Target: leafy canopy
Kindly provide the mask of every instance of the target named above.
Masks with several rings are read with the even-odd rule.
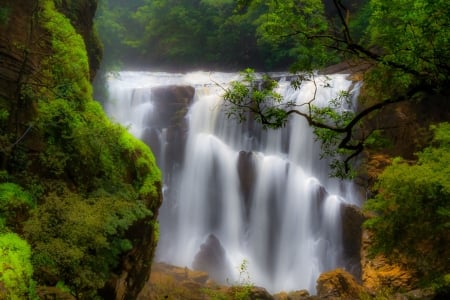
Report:
[[[348,96],[347,90],[341,93],[343,102],[330,99],[330,104],[324,108],[318,108],[307,102],[299,105],[308,107],[306,111],[300,112],[289,103],[280,106],[280,97],[272,95],[274,89],[255,92],[253,88],[246,93],[243,86],[247,85],[245,77],[242,85],[233,83],[225,95],[225,100],[233,114],[239,110],[252,112],[258,121],[273,128],[281,127],[286,124],[286,115],[295,114],[304,117],[315,129],[318,139],[323,142],[323,156],[333,155],[332,166],[336,171],[334,175],[345,176],[350,170],[350,160],[358,155],[367,143],[372,143],[371,132],[360,127],[362,120],[385,106],[403,101],[421,101],[425,94],[442,94],[449,82],[450,59],[449,26],[450,7],[443,1],[419,0],[390,1],[386,0],[370,0],[360,11],[360,15],[354,13],[339,0],[332,1],[334,8],[334,15],[327,14],[321,0],[262,1],[258,0],[239,1],[248,11],[259,5],[264,5],[268,8],[258,19],[258,41],[290,50],[296,59],[290,70],[296,72],[300,81],[316,79],[306,72],[329,65],[337,58],[341,60],[354,61],[361,65],[367,64],[371,69],[364,75],[365,93],[374,99],[358,112],[354,114],[343,108],[343,104]],[[361,22],[361,16],[367,17],[367,21]],[[262,98],[265,105],[260,105]]]

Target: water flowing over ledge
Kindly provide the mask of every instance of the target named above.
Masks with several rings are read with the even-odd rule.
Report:
[[[271,292],[306,289],[314,293],[316,280],[320,273],[338,267],[350,268],[344,249],[342,224],[342,204],[358,204],[352,184],[328,178],[328,162],[319,159],[320,149],[306,121],[298,117],[291,119],[287,127],[281,130],[265,130],[250,121],[241,124],[227,118],[221,110],[223,89],[214,83],[218,83],[224,87],[232,80],[238,80],[238,74],[197,72],[181,74],[142,72],[120,72],[108,80],[110,98],[104,106],[110,117],[128,127],[132,133],[151,145],[164,175],[164,202],[160,212],[161,235],[156,259],[176,265],[207,270],[215,280],[224,283],[233,283],[239,280],[238,267],[246,261],[250,279],[255,285],[263,286]],[[317,92],[313,83],[304,83],[299,91],[292,89],[282,73],[274,74],[280,79],[278,91],[287,99],[299,103],[309,100],[316,91],[316,105],[324,105],[342,90],[357,94],[357,89],[344,73],[317,77]]]

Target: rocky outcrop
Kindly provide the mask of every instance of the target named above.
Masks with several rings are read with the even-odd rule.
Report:
[[[37,12],[37,0],[16,0],[7,0],[2,2],[1,7],[5,9],[6,15],[0,26],[0,97],[7,99],[16,99],[21,83],[25,82],[40,66],[42,57],[41,53],[50,54],[49,47],[42,43],[38,43],[40,37],[45,38],[47,37],[44,30],[37,25],[33,17]]]
[[[385,289],[393,291],[404,290],[408,291],[414,289],[417,282],[417,278],[416,274],[407,268],[407,262],[400,259],[395,262],[391,262],[381,255],[378,255],[372,258],[369,254],[370,240],[370,234],[366,229],[363,234],[362,255],[361,260],[363,273],[362,274],[363,285],[373,292],[376,292]]]
[[[151,93],[152,104],[154,107],[151,114],[147,116],[147,129],[144,131],[142,139],[154,150],[156,157],[160,165],[176,165],[182,163],[188,130],[187,123],[185,118],[190,105],[192,104],[195,91],[192,86],[182,86],[170,85],[166,86],[152,88]],[[164,161],[162,161],[163,157],[159,150],[162,146],[160,137],[163,131],[165,131],[167,144],[165,146],[165,152]]]
[[[225,284],[229,280],[231,279],[231,270],[229,261],[225,250],[218,239],[214,234],[210,234],[206,240],[201,246],[199,251],[196,255],[193,262],[193,267],[194,269],[207,272],[211,277],[214,280],[219,283]]]
[[[368,295],[367,291],[360,285],[358,283],[352,275],[345,271],[341,269],[338,269],[321,274],[317,282],[317,296],[319,299],[336,300],[346,299],[347,300],[358,300],[362,298],[366,295]]]

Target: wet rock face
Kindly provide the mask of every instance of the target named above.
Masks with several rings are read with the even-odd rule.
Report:
[[[254,162],[253,163],[254,156],[253,152],[240,151],[237,164],[238,176],[239,174],[240,187],[245,203],[245,214],[247,218],[249,217],[251,204],[250,201],[251,200],[257,174],[256,173],[256,166]]]
[[[347,271],[357,278],[358,280],[361,279],[361,264],[360,260],[361,256],[360,254],[362,242],[362,223],[364,222],[365,218],[361,211],[358,207],[351,205],[343,204],[340,211],[341,215],[342,228],[343,252],[344,265]]]
[[[154,111],[158,113],[150,118],[149,119],[149,126],[152,127],[156,126],[157,127],[163,128],[176,125],[183,123],[183,119],[191,103],[192,103],[195,90],[192,86],[185,86],[169,85],[171,86],[156,87],[152,89],[152,101],[154,105]]]
[[[2,7],[6,8],[8,13],[0,25],[0,97],[8,99],[15,99],[18,93],[18,89],[35,71],[39,69],[42,57],[38,53],[49,53],[50,45],[38,41],[38,37],[46,37],[45,31],[33,21],[33,17],[36,13],[37,5],[37,0],[6,0],[2,2]],[[23,50],[28,48],[28,51]]]
[[[201,246],[199,251],[195,257],[193,263],[193,268],[197,270],[208,272],[211,278],[219,283],[227,284],[227,280],[231,278],[232,274],[231,272],[230,263],[227,258],[226,252],[218,239],[214,234],[210,234],[205,242]]]
[[[146,125],[148,129],[143,134],[142,140],[150,146],[154,153],[160,166],[167,165],[181,164],[182,162],[187,135],[188,130],[188,126],[185,118],[189,108],[193,101],[195,90],[192,86],[177,86],[174,85],[170,86],[156,87],[151,90],[152,95],[151,97],[154,108],[146,117]],[[163,145],[165,148],[165,153],[164,162],[160,151]],[[163,132],[166,136],[163,140],[162,136]],[[164,139],[167,143],[162,145]]]

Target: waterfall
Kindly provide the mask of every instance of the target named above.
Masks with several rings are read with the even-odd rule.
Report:
[[[223,89],[214,83],[224,86],[239,77],[234,73],[216,73],[196,72],[184,74],[141,72],[121,72],[108,80],[110,99],[104,104],[108,115],[114,120],[128,126],[130,131],[152,147],[164,175],[164,201],[160,211],[160,239],[155,259],[175,265],[206,269],[215,280],[224,283],[234,283],[239,280],[238,267],[245,261],[251,282],[272,292],[306,289],[314,293],[316,280],[320,273],[338,267],[345,267],[342,247],[342,231],[340,210],[343,203],[357,204],[351,183],[328,178],[328,163],[320,158],[320,147],[306,121],[300,117],[293,117],[283,130],[265,130],[251,121],[241,123],[228,119],[221,110]],[[299,90],[291,88],[289,82],[281,77],[278,90],[286,99],[301,103],[309,100],[315,95],[315,102],[325,104],[341,90],[356,92],[357,88],[344,74],[317,77],[319,84],[305,83]],[[171,94],[188,93],[187,85],[195,88],[194,99],[172,102]],[[327,84],[319,83],[327,79]]]

